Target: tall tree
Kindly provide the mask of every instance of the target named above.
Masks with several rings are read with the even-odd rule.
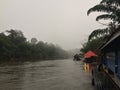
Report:
[[[81,52],[84,53],[88,50],[91,50],[96,51],[98,47],[99,48],[106,40],[105,36],[106,37],[107,37],[116,30],[118,30],[119,27],[120,29],[120,0],[103,0],[97,5],[96,5],[88,10],[87,15],[88,15],[93,12],[103,12],[102,14],[97,16],[96,19],[96,21],[99,21],[103,19],[104,20],[109,20],[109,23],[108,24],[102,23],[100,23],[107,26],[107,28],[103,29],[99,29],[95,30],[90,34],[87,42],[83,44],[83,47],[81,48]]]
[[[31,41],[32,44],[36,44],[38,40],[36,38],[32,38]]]
[[[103,37],[101,36],[105,37],[109,36],[109,35],[119,28],[120,28],[120,7],[119,9],[120,5],[120,0],[103,0],[97,5],[96,5],[88,10],[87,14],[89,15],[91,13],[96,11],[99,12],[105,12],[105,14],[98,15],[96,18],[96,21],[98,21],[102,19],[107,20],[109,19],[111,21],[106,25],[107,24],[102,24],[105,25],[108,27],[104,29],[99,29],[95,30],[89,35],[89,39],[87,40],[95,39],[97,37]]]
[[[105,12],[105,14],[98,15],[96,18],[96,21],[98,21],[102,19],[107,20],[111,20],[110,23],[112,23],[115,28],[116,28],[120,27],[120,7],[119,9],[120,5],[120,1],[118,0],[103,0],[97,5],[96,5],[88,10],[87,14],[89,15],[91,12],[96,12],[94,11],[101,12]]]

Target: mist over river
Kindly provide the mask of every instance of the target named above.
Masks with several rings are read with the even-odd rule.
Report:
[[[88,73],[84,72],[81,60],[76,62],[71,59],[67,59],[65,60],[50,60],[44,61],[26,62],[20,62],[4,63],[0,64],[0,90],[94,90],[94,89],[90,82],[90,76]]]

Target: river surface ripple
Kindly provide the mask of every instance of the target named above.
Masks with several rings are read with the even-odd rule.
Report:
[[[0,64],[0,90],[94,90],[94,89],[91,85],[90,80],[90,76],[88,73],[84,72],[83,68],[82,63],[81,61],[76,62],[71,59],[67,59],[65,60],[49,60],[45,61],[27,62],[21,63],[15,62],[10,63]]]

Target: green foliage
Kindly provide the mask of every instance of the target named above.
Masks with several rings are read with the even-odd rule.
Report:
[[[83,54],[83,55],[88,51],[90,50],[96,53],[100,53],[98,51],[98,49],[104,42],[103,43],[104,39],[103,37],[99,37],[90,41],[88,41],[82,45],[82,48],[80,50],[81,54]]]
[[[0,59],[3,60],[1,59],[6,59],[10,58],[14,56],[14,44],[12,44],[12,43],[8,37],[5,37],[7,36],[3,33],[0,33]]]
[[[36,38],[32,38],[31,41],[32,44],[36,44],[37,43],[37,39]]]
[[[102,14],[104,15],[100,15],[96,17],[96,21],[98,21],[102,19],[106,20],[110,19],[114,21],[116,20],[116,16],[111,14],[110,15],[108,14]]]
[[[110,5],[107,5],[99,4],[89,9],[87,13],[88,15],[92,12],[96,12],[94,11],[100,12],[113,13],[115,11],[116,7],[113,7],[115,8],[108,6]]]
[[[118,0],[102,0],[99,4],[94,6],[95,7],[90,8],[87,13],[88,15],[93,12],[103,12],[106,14],[102,14],[96,17],[96,21],[102,20],[100,19],[106,20],[110,19],[111,21],[110,20],[109,24],[107,24],[107,28],[103,29],[99,29],[95,30],[89,35],[88,40],[87,42],[83,44],[83,46],[80,51],[81,51],[82,54],[86,53],[87,51],[91,50],[97,53],[99,53],[98,48],[100,48],[101,45],[106,41],[106,37],[107,37],[112,33],[118,28],[119,28],[120,18],[120,10],[119,5],[120,7],[120,1]],[[105,25],[106,25],[106,24],[102,24]]]
[[[90,42],[90,40],[102,37],[104,37],[110,34],[110,30],[107,28],[105,29],[99,29],[95,30],[89,35],[88,39]]]
[[[87,14],[89,15],[90,13],[98,11],[96,12],[105,12],[105,14],[100,15],[96,17],[96,21],[98,21],[102,19],[107,20],[109,19],[110,21],[111,19],[110,24],[112,20],[113,27],[114,25],[116,29],[120,27],[120,7],[119,9],[120,5],[120,0],[103,0],[97,5],[96,5],[88,10]]]
[[[99,3],[104,4],[112,5],[116,6],[120,6],[120,0],[103,0]]]
[[[0,33],[0,60],[16,60],[31,59],[57,59],[66,58],[68,57],[66,51],[65,51],[61,48],[55,45],[42,42],[42,41],[37,42],[37,39],[36,38],[32,38],[32,42],[28,42],[21,31],[13,30],[12,29],[5,32],[8,32],[4,34],[5,33]]]

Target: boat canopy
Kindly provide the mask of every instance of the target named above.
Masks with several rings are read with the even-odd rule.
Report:
[[[84,54],[84,58],[89,58],[98,56],[92,51],[88,51],[88,52]]]

